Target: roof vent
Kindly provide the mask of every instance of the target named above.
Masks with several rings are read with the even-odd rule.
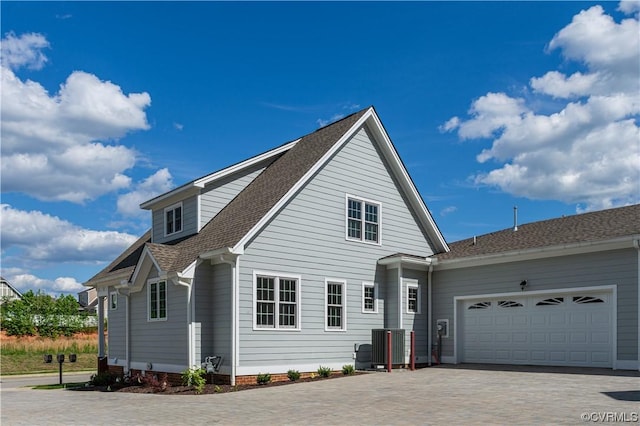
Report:
[[[513,207],[514,211],[514,223],[513,230],[514,232],[518,230],[517,221],[517,210],[518,210],[517,206],[515,206]]]

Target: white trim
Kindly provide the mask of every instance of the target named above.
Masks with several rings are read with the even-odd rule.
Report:
[[[298,139],[253,157],[241,162],[205,176],[188,183],[140,204],[140,208],[145,209],[151,209],[163,202],[179,196],[184,199],[214,181],[230,175],[236,172],[254,165],[264,160],[268,159],[292,148],[301,139]]]
[[[108,357],[107,359],[108,365],[114,365],[121,366],[125,367],[127,364],[127,359],[125,358],[120,358],[116,357],[110,358]]]
[[[169,299],[168,290],[168,281],[165,276],[165,278],[155,278],[147,280],[147,322],[156,322],[167,321],[168,317],[168,303]],[[157,294],[158,298],[157,300],[158,318],[151,318],[151,287],[154,283],[157,285],[163,281],[165,285],[165,316],[160,318],[160,297],[159,286],[157,286]]]
[[[415,315],[421,314],[421,287],[418,280],[414,279],[403,278],[404,292],[404,310],[406,314]],[[417,291],[417,298],[416,303],[417,311],[409,311],[409,288],[415,288]]]
[[[301,331],[301,276],[293,274],[267,271],[254,270],[252,281],[253,303],[252,307],[253,319],[253,331],[276,331],[280,332],[295,331]],[[257,290],[256,285],[258,276],[274,278],[274,327],[259,327],[257,324],[257,312],[256,308],[257,302]],[[279,288],[281,279],[291,279],[296,281],[296,288],[295,292],[296,298],[296,320],[296,327],[279,327]]]
[[[426,231],[431,238],[437,249],[436,252],[446,252],[450,251],[446,242],[413,182],[410,176],[391,141],[378,116],[372,108],[365,116],[368,114],[375,125],[369,127],[371,131],[383,142],[380,147],[383,152],[391,167],[396,173],[399,183],[403,188],[407,196],[408,201],[417,211],[418,220],[424,225]]]
[[[202,194],[198,193],[196,197],[196,201],[197,207],[196,205],[197,213],[196,222],[197,220],[196,229],[199,233],[202,228],[202,209],[201,202]]]
[[[167,274],[165,270],[163,272],[149,248],[145,245],[142,252],[140,257],[137,262],[135,267],[134,272],[129,282],[131,286],[130,290],[133,292],[137,292],[141,290],[144,285],[146,281],[142,281],[141,285],[135,285],[141,270],[144,260],[148,257],[151,261],[153,265],[156,269],[159,275]]]
[[[361,297],[362,301],[361,306],[363,314],[378,314],[378,284],[374,282],[366,282],[362,281],[362,288]],[[373,310],[365,310],[365,287],[373,287]]]
[[[168,206],[163,209],[163,233],[164,237],[172,236],[181,233],[184,229],[184,209],[183,202],[182,201]],[[174,213],[173,225],[174,229],[171,233],[167,233],[167,211],[173,211]],[[174,211],[179,208],[180,210],[180,229],[175,231],[176,216]]]
[[[325,332],[343,332],[347,331],[347,281],[343,279],[325,278],[324,295],[324,326]],[[340,284],[342,287],[342,301],[341,305],[342,309],[341,326],[340,328],[332,328],[328,326],[328,284]]]
[[[233,248],[234,251],[241,249],[254,237],[256,233],[264,227],[289,201],[320,169],[352,136],[354,131],[364,124],[373,109],[371,109],[366,113],[347,131],[343,135],[332,147],[332,148],[325,153],[322,158],[315,163],[296,184],[292,186],[286,194],[253,226],[249,232],[248,231]]]
[[[600,241],[592,241],[528,249],[511,251],[485,255],[441,260],[434,259],[435,271],[450,269],[488,265],[527,260],[532,260],[552,257],[565,256],[629,248],[635,247],[633,238],[639,238],[635,235]]]
[[[131,369],[141,370],[143,373],[147,371],[147,367],[148,363],[151,363],[152,367],[149,371],[157,372],[162,373],[181,373],[190,366],[185,365],[171,364],[161,363],[157,363],[150,359],[149,361],[132,361],[130,365]]]
[[[482,294],[459,296],[453,296],[454,317],[454,354],[452,358],[455,364],[461,362],[459,357],[458,344],[460,339],[461,317],[465,309],[461,309],[458,313],[458,304],[467,300],[496,298],[505,297],[516,297],[543,295],[552,295],[593,292],[611,292],[612,310],[612,368],[617,370],[617,285],[606,285],[602,286],[581,287],[541,290],[534,291]]]
[[[382,246],[382,204],[381,202],[345,193],[345,240],[361,243]],[[349,237],[349,201],[350,199],[361,203],[361,238]],[[378,224],[377,241],[373,241],[365,239],[365,233],[366,225],[365,214],[366,204],[378,206],[378,214],[377,212],[378,219],[377,226]]]
[[[640,238],[634,239],[633,243],[634,247],[637,251],[637,263],[638,261],[637,270],[637,277],[638,281],[637,286],[637,301],[636,310],[639,311],[638,316],[638,325],[637,323],[638,328],[637,339],[638,339],[637,344],[637,369],[640,370]]]
[[[238,367],[237,373],[239,376],[254,375],[265,373],[274,374],[283,374],[292,369],[297,370],[302,373],[309,372],[315,373],[319,366],[327,367],[334,371],[340,371],[345,364],[349,364],[353,365],[353,359],[347,360],[345,358],[345,362],[322,363],[296,364],[285,364],[271,365],[267,364],[259,366],[246,366]]]

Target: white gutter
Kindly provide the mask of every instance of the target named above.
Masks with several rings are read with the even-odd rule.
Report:
[[[636,249],[638,253],[638,268],[637,272],[638,286],[638,307],[640,307],[640,243],[640,239],[635,239],[633,244]],[[638,369],[640,372],[640,308],[638,310],[638,329],[639,331],[637,335],[638,340],[637,344],[638,348],[637,356],[638,360]]]
[[[429,265],[428,273],[427,277],[428,289],[428,314],[427,318],[428,324],[428,365],[431,366],[432,364],[432,328],[433,318],[432,287],[432,279],[433,265]]]
[[[403,284],[403,280],[402,276],[403,274],[402,267],[401,263],[398,268],[398,277],[397,275],[398,283],[398,296],[399,300],[398,301],[398,328],[403,330],[403,300],[402,296]]]
[[[195,329],[193,321],[194,315],[194,298],[192,297],[193,289],[193,277],[188,277],[178,273],[172,273],[167,277],[168,281],[170,279],[173,284],[186,287],[187,291],[187,306],[188,352],[188,363],[189,367],[196,366],[195,359]]]

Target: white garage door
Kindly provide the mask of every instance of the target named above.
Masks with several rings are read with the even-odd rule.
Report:
[[[613,333],[612,329],[613,313],[613,301],[610,293],[574,293],[546,295],[509,297],[466,300],[462,302],[462,361],[472,363],[487,363],[566,366],[613,367]]]

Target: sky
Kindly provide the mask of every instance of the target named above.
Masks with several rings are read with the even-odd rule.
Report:
[[[514,206],[518,207],[519,224],[640,202],[640,57],[639,2],[275,2],[0,2],[1,7],[1,209],[0,214],[1,274],[20,291],[41,290],[52,295],[73,294],[150,227],[150,214],[138,204],[177,186],[297,138],[372,104],[447,242],[512,227]]]

